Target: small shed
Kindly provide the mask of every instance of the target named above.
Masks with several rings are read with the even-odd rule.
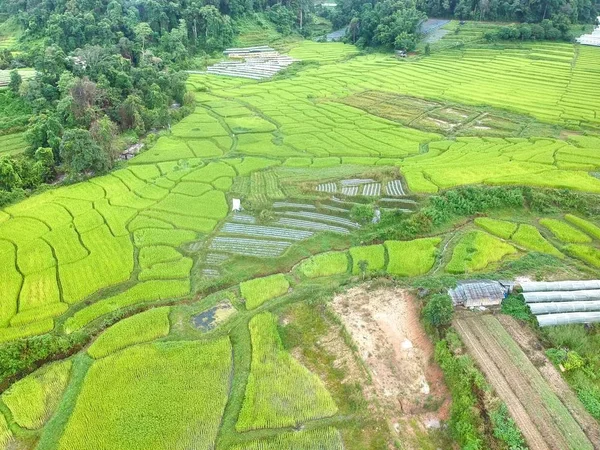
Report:
[[[232,211],[234,212],[238,212],[242,210],[241,204],[241,200],[239,199],[234,198],[233,200],[232,198]]]
[[[464,281],[459,281],[456,288],[448,290],[448,293],[451,297],[455,306],[473,307],[486,306],[493,306],[500,305],[502,301],[508,294],[511,288],[511,284],[493,280],[468,280]]]

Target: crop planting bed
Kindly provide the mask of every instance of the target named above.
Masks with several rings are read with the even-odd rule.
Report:
[[[455,325],[467,347],[502,400],[507,404],[509,411],[524,435],[530,448],[535,449],[560,449],[564,448],[593,449],[592,445],[577,423],[535,367],[497,320],[491,315],[471,315],[456,319]]]

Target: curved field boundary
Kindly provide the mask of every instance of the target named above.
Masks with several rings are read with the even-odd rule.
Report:
[[[551,389],[535,367],[503,328],[495,317],[487,315],[466,315],[455,321],[455,326],[471,353],[502,400],[506,403],[510,413],[521,430],[531,449],[593,449],[592,445],[568,410]]]

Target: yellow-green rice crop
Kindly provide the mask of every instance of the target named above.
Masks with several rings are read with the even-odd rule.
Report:
[[[10,325],[14,327],[29,324],[33,322],[40,321],[58,316],[65,312],[68,308],[68,305],[64,303],[53,303],[39,307],[23,311],[18,313],[10,319]]]
[[[543,253],[554,255],[560,257],[564,256],[560,252],[541,235],[538,229],[534,226],[526,224],[521,224],[516,232],[512,235],[512,241],[527,249]]]
[[[586,245],[572,244],[565,247],[565,250],[571,255],[595,267],[600,268],[600,250],[594,247]]]
[[[52,318],[41,320],[23,325],[0,329],[0,343],[10,341],[21,338],[39,335],[52,331],[54,327],[54,322]]]
[[[76,312],[73,316],[66,320],[64,327],[66,333],[70,333],[80,329],[97,318],[114,311],[138,303],[155,301],[162,299],[181,297],[187,295],[190,290],[190,280],[174,280],[148,281],[137,284],[128,290],[120,294],[106,298]]]
[[[240,284],[241,295],[246,300],[246,308],[249,310],[257,308],[266,301],[281,296],[287,292],[290,286],[288,281],[282,273],[270,276],[246,281]]]
[[[429,271],[433,267],[436,257],[437,247],[441,241],[441,238],[426,238],[409,241],[386,241],[385,245],[387,249],[389,257],[387,272],[394,275],[409,277],[423,275]]]
[[[477,218],[474,221],[476,225],[488,232],[504,239],[509,239],[517,229],[517,224],[511,222],[483,217]]]
[[[169,450],[177,448],[214,448],[217,433],[228,397],[232,364],[231,344],[227,337],[207,343],[192,341],[143,344],[131,347],[96,361],[89,370],[71,416],[59,441],[58,450],[84,449],[89,450],[123,449],[132,450]]]
[[[140,249],[139,256],[139,260],[140,266],[144,269],[152,267],[155,264],[178,260],[183,256],[178,251],[171,247],[167,246],[148,246]]]
[[[40,429],[51,416],[55,410],[67,385],[72,365],[72,360],[66,360],[49,364],[15,383],[6,391],[2,395],[2,400],[10,410],[15,421],[19,426],[29,429]]]
[[[450,262],[446,265],[446,270],[451,273],[461,273],[477,271],[485,268],[491,263],[499,261],[506,256],[517,252],[514,247],[486,233],[478,231],[474,231],[463,236],[455,247]]]
[[[10,449],[9,444],[13,439],[13,434],[9,427],[9,426],[4,415],[0,413],[0,448],[5,449]]]
[[[565,215],[565,219],[578,227],[583,230],[588,234],[596,239],[600,239],[600,227],[587,220],[578,217],[570,214]]]
[[[177,261],[173,261],[155,264],[150,268],[145,269],[141,271],[138,277],[140,281],[155,279],[176,279],[189,277],[193,262],[192,258],[184,257]]]
[[[383,245],[372,245],[370,246],[363,246],[353,247],[349,250],[353,265],[352,270],[352,274],[361,274],[361,269],[359,263],[361,261],[367,261],[367,272],[374,272],[382,270],[385,268],[385,249]]]
[[[99,336],[88,349],[88,354],[96,359],[104,357],[116,351],[132,345],[151,341],[167,335],[170,329],[169,316],[169,307],[162,307],[149,310],[125,319],[110,327]]]
[[[313,450],[317,449],[322,450],[343,450],[344,446],[341,436],[338,430],[332,427],[322,428],[282,433],[271,437],[251,441],[233,446],[230,450]]]
[[[592,240],[589,236],[564,222],[554,219],[545,218],[540,220],[539,223],[549,229],[554,235],[559,240],[566,243],[590,243]]]
[[[323,277],[346,273],[348,269],[348,257],[346,252],[326,252],[311,257],[299,265],[299,271],[305,276],[309,278]]]
[[[298,426],[309,420],[330,416],[336,413],[337,407],[318,376],[312,373],[298,362],[284,349],[277,331],[277,318],[270,313],[262,313],[253,317],[249,323],[251,337],[252,353],[251,367],[244,399],[236,427],[237,431],[245,431],[264,428],[276,428]]]

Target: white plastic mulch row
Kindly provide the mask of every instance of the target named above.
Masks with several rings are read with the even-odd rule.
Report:
[[[321,208],[326,209],[332,211],[345,213],[349,213],[349,210],[347,209],[342,208],[329,205],[321,205]]]
[[[317,187],[317,191],[321,192],[336,193],[337,191],[337,184],[332,182],[328,183],[325,183],[321,184]]]
[[[372,179],[349,179],[347,180],[342,180],[340,183],[344,186],[356,186],[366,184],[374,183],[376,181]]]
[[[362,195],[365,196],[380,196],[381,192],[381,183],[368,183],[370,184],[365,184],[363,187]]]
[[[283,228],[268,226],[246,224],[226,223],[221,230],[222,233],[251,236],[283,239],[299,241],[310,237],[314,234],[310,231],[292,230]]]
[[[215,253],[208,253],[205,259],[205,263],[211,265],[217,265],[221,264],[229,258],[229,256],[225,254]]]
[[[343,186],[342,189],[342,194],[345,195],[350,196],[354,196],[358,195],[359,188],[360,187],[356,185],[352,185],[350,186]]]
[[[405,194],[402,184],[400,180],[395,180],[388,182],[386,186],[386,191],[388,195],[395,196],[404,196]]]
[[[250,215],[238,213],[236,213],[232,216],[232,220],[236,222],[239,222],[252,224],[256,223],[256,218]]]
[[[202,269],[202,274],[207,278],[215,278],[219,277],[220,274],[218,270],[210,268],[204,268],[206,269]]]
[[[288,218],[283,218],[279,219],[277,223],[280,225],[299,228],[316,231],[327,231],[344,234],[349,234],[349,230],[345,228],[320,222],[316,222],[298,219]]]
[[[257,239],[222,237],[215,237],[211,243],[210,248],[215,250],[239,254],[240,255],[262,257],[277,257],[284,253],[292,244],[290,241],[269,241]]]
[[[304,219],[308,218],[321,221],[330,222],[353,228],[360,228],[360,225],[348,219],[336,216],[332,216],[324,214],[311,212],[285,212],[281,215],[295,217],[300,217]]]
[[[309,204],[304,204],[288,202],[274,202],[273,207],[277,209],[280,208],[292,208],[305,209],[309,209],[313,210],[317,208],[313,205]]]

